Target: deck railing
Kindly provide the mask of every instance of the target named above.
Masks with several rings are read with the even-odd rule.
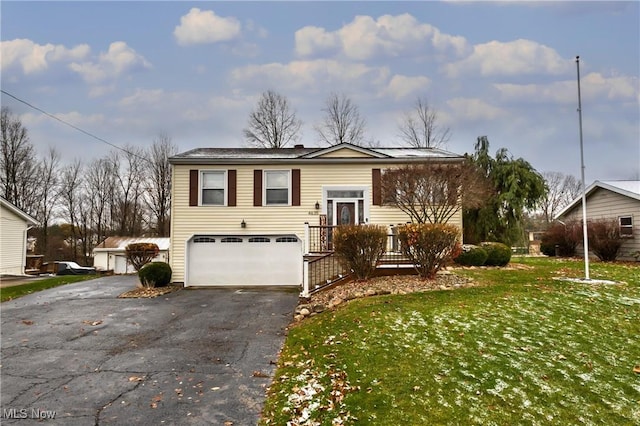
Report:
[[[312,226],[305,223],[305,256],[303,270],[303,284],[302,297],[308,297],[313,293],[320,290],[333,283],[349,276],[350,272],[343,266],[334,253],[332,242],[333,231],[337,226]],[[378,267],[391,268],[401,268],[413,266],[400,251],[400,245],[397,234],[397,227],[390,225],[387,237],[386,251],[380,260]]]

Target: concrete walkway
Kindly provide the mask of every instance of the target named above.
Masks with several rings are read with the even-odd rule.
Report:
[[[1,303],[1,424],[44,424],[33,417],[55,414],[54,420],[46,420],[45,424],[70,425],[225,425],[252,425],[258,421],[267,387],[272,379],[279,350],[298,298],[298,289],[185,289],[153,299],[117,299],[119,294],[135,287],[137,278],[133,276],[113,276],[62,286]]]

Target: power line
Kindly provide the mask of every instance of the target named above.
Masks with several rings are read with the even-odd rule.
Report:
[[[145,161],[150,162],[149,160],[114,144],[66,121],[61,119],[50,113],[4,90],[0,89],[1,93],[6,95],[49,117],[58,121],[84,134],[110,146],[124,152],[137,158]]]

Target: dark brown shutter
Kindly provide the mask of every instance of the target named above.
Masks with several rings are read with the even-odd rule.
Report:
[[[227,173],[228,181],[228,185],[227,206],[236,206],[237,182],[237,170],[228,170]]]
[[[378,206],[382,204],[381,187],[381,169],[372,169],[372,201],[373,205],[378,205]]]
[[[300,169],[292,169],[292,206],[301,206],[301,199],[300,194],[301,190],[300,185]]]
[[[198,193],[199,185],[198,181],[199,175],[199,170],[190,170],[189,179],[189,206],[198,206]]]
[[[253,196],[254,202],[254,206],[262,206],[262,177],[263,175],[262,170],[254,170],[254,191]]]

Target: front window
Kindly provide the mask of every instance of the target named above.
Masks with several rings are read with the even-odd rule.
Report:
[[[620,217],[619,219],[620,235],[623,237],[629,238],[633,237],[633,220],[631,216],[626,216],[624,217]]]
[[[225,205],[225,171],[203,171],[201,177],[202,186],[201,187],[201,205],[216,205],[221,206]]]
[[[265,171],[265,205],[289,205],[290,201],[290,171]]]

